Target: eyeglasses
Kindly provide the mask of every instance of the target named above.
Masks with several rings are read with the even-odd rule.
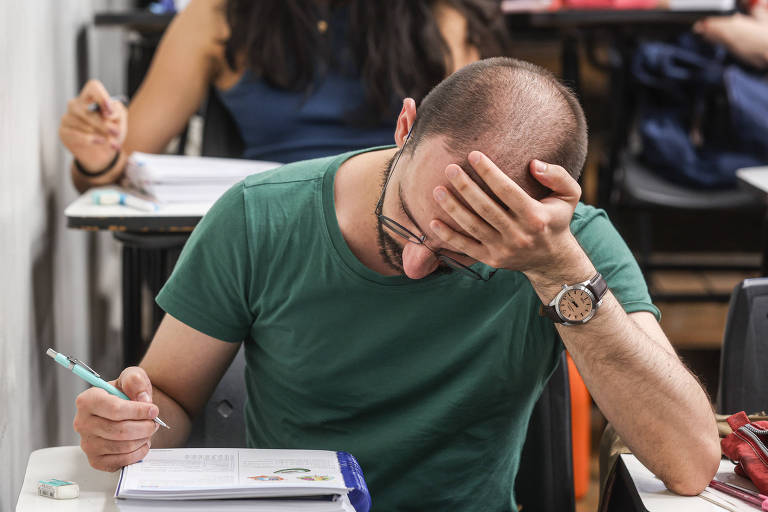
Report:
[[[394,233],[411,243],[422,245],[432,252],[437,258],[440,261],[452,269],[466,276],[477,280],[488,281],[495,274],[495,270],[485,277],[469,267],[456,260],[433,249],[426,244],[426,234],[418,235],[396,221],[382,214],[383,204],[386,190],[391,177],[398,162],[410,138],[413,127],[408,133],[402,147],[397,154],[393,164],[383,186],[381,195],[376,206],[375,213],[380,223]]]

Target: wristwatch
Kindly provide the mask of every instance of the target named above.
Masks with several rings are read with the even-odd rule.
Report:
[[[540,305],[540,315],[547,317],[557,323],[568,325],[577,325],[586,323],[595,315],[607,290],[607,284],[599,271],[595,276],[586,281],[570,285],[563,285],[563,289],[556,296],[549,305]]]

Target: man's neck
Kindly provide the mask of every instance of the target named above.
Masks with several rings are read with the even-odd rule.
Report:
[[[397,149],[388,149],[359,154],[345,161],[337,171],[334,182],[334,201],[336,214],[341,233],[354,255],[367,267],[383,275],[398,275],[396,271],[386,263],[380,253],[377,232],[378,223],[373,211],[381,192],[385,168],[395,153]]]

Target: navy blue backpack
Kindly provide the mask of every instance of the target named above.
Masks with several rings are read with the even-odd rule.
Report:
[[[736,185],[735,172],[738,168],[768,164],[768,79],[736,63],[723,47],[710,45],[692,34],[685,34],[675,43],[648,42],[640,45],[632,62],[632,76],[639,87],[638,130],[643,146],[641,157],[653,169],[672,181],[699,188],[728,188]]]

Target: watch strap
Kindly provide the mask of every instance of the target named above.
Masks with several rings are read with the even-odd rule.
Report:
[[[593,294],[599,304],[606,292],[608,287],[606,282],[600,272],[597,272],[593,278],[589,280],[586,286]]]
[[[541,304],[539,310],[539,315],[548,318],[554,322],[559,323],[564,323],[564,321],[558,314],[556,310],[555,306]]]

